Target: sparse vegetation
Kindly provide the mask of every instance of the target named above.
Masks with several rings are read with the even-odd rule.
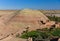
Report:
[[[54,36],[60,37],[60,28],[55,28],[55,29],[51,31],[51,34]]]
[[[52,21],[60,22],[60,17],[52,16],[46,16]]]
[[[16,37],[18,37],[16,41],[18,41],[19,40],[19,38],[25,38],[25,39],[28,39],[30,36],[31,38],[35,38],[35,39],[43,39],[44,40],[44,39],[50,39],[50,38],[60,37],[60,28],[48,29],[47,28],[44,28],[44,29],[37,29],[38,28],[41,26],[41,27],[44,27],[44,25],[47,24],[44,21],[51,19],[50,20],[57,21],[57,22],[60,22],[60,17],[56,17],[56,16],[48,16],[49,17],[49,19],[43,13],[36,10],[22,10],[20,11],[19,10],[18,11],[16,10],[16,11],[9,11],[8,9],[7,11],[2,11],[0,12],[1,14],[0,15],[2,15],[0,16],[2,18],[0,20],[1,23],[0,23],[1,25],[0,25],[1,27],[0,28],[3,28],[3,29],[1,29],[2,32],[0,32],[1,35],[3,39],[5,37],[7,40],[10,41],[11,39],[14,39],[12,41],[14,41],[15,40],[15,35],[16,35]],[[11,34],[12,36],[14,36],[14,37],[11,38],[11,39],[9,39],[11,36],[9,36],[8,34]],[[35,30],[35,31],[31,31],[31,28],[32,30]],[[5,36],[9,36],[9,37],[5,37]],[[4,25],[5,23],[6,25]],[[37,29],[36,31],[35,29]],[[40,26],[39,26],[40,23]],[[45,20],[43,21],[43,20]],[[37,23],[37,22],[39,22]],[[11,32],[11,31],[13,31]],[[21,32],[23,32],[21,33]],[[15,13],[16,12],[16,13]],[[2,16],[2,17],[1,16]],[[41,25],[42,25],[42,26]],[[51,26],[52,27],[52,26]],[[1,37],[0,37],[1,38]],[[5,40],[5,39],[4,39]],[[8,39],[9,39],[9,40]],[[23,39],[22,39],[23,40]]]
[[[49,39],[57,37],[59,38],[60,36],[60,28],[55,28],[50,31],[50,30],[46,28],[44,29],[43,29],[40,31],[41,30],[36,31],[38,30],[34,31],[31,31],[27,33],[23,33],[21,36],[21,38],[25,38],[26,39],[30,37],[34,38],[43,39]],[[41,31],[43,30],[45,31]]]

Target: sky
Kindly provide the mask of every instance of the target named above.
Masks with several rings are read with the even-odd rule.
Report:
[[[23,9],[27,9],[25,8],[29,9],[27,8],[32,9],[37,9],[50,10],[48,9],[60,10],[60,0],[0,0],[0,10],[8,10],[6,9],[10,10],[14,10],[18,9],[16,10]]]

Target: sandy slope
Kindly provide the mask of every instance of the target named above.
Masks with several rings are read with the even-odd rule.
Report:
[[[17,38],[10,36],[2,40],[0,40],[1,41],[26,41],[26,39]]]
[[[38,21],[43,20],[44,21],[49,20],[46,16],[39,11],[35,10],[26,9],[19,11],[15,11],[11,12],[10,10],[9,14],[10,13],[9,15],[6,11],[7,14],[4,14],[4,15],[0,17],[0,39],[5,38],[3,37],[8,37],[2,40],[0,40],[1,41],[20,41],[18,40],[22,41],[22,40],[17,38],[11,37],[12,32],[13,33],[15,37],[17,33],[21,33],[20,34],[27,29],[24,29],[28,27],[29,27],[29,31],[39,29],[40,27],[39,23],[38,22]],[[0,12],[3,13],[3,11]],[[9,37],[6,36],[10,35],[9,36]],[[41,23],[40,22],[40,24],[41,24]]]

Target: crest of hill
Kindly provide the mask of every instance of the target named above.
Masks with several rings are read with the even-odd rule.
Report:
[[[40,14],[41,12],[37,10],[28,9],[25,9],[21,10],[21,13],[24,14]]]
[[[41,17],[42,20],[48,20],[48,18],[41,12],[37,10],[27,9],[23,9],[25,10],[21,10],[20,13],[21,14],[25,16],[37,17]]]

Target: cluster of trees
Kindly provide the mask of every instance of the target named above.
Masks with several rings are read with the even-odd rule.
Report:
[[[60,17],[52,16],[47,16],[50,20],[58,22],[60,22]]]
[[[41,29],[38,30],[25,32],[21,34],[23,35],[19,36],[19,35],[16,37],[27,39],[30,37],[33,39],[33,38],[42,39],[50,39],[48,40],[55,38],[59,38],[60,36],[60,28],[55,28],[51,30],[46,28],[43,29],[39,30]]]

